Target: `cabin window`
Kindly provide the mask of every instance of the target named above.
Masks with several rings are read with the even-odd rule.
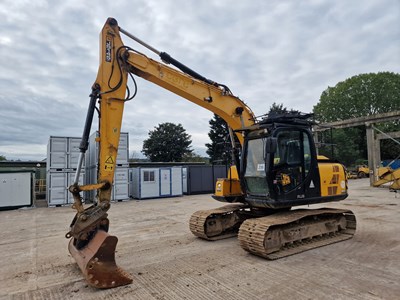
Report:
[[[143,171],[143,181],[146,182],[155,182],[155,171]]]

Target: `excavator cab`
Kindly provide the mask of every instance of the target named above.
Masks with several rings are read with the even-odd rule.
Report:
[[[312,122],[307,119],[311,116],[296,113],[273,117],[260,122],[258,128],[245,131],[245,138],[244,149],[241,164],[241,176],[245,194],[245,201],[253,207],[278,209],[344,199],[341,192],[330,197],[322,197],[321,192],[319,165],[316,151],[311,131]]]
[[[317,203],[344,200],[347,196],[347,188],[344,167],[339,162],[328,160],[318,160],[311,132],[312,122],[308,120],[309,115],[295,114],[287,114],[280,116],[270,117],[254,125],[243,129],[244,141],[240,167],[240,180],[243,194],[241,204],[231,204],[217,209],[195,212],[190,219],[190,229],[194,235],[207,240],[215,240],[231,236],[238,232],[239,243],[243,249],[253,254],[269,259],[276,259],[351,238],[355,232],[356,224],[354,215],[351,211],[327,208],[317,209],[292,209],[292,207]],[[216,200],[225,201],[226,197],[222,196]]]

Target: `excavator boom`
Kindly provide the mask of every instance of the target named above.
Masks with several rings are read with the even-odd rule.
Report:
[[[109,288],[132,283],[132,278],[129,274],[118,267],[115,261],[115,250],[118,239],[114,236],[108,234],[109,222],[107,212],[110,207],[111,192],[115,170],[122,118],[125,102],[133,98],[136,92],[131,96],[127,87],[128,74],[134,74],[154,83],[222,117],[228,124],[233,135],[233,131],[254,124],[255,118],[249,107],[242,101],[233,95],[227,87],[205,78],[176,60],[166,53],[158,51],[119,27],[116,19],[108,18],[100,34],[100,57],[99,68],[96,80],[92,87],[88,111],[80,148],[80,155],[74,183],[69,189],[74,198],[73,208],[77,211],[66,237],[71,239],[69,246],[69,251],[79,266],[87,282],[91,285],[98,288]],[[99,144],[98,175],[97,183],[82,186],[78,185],[78,181],[85,153],[88,147],[88,142],[93,116],[97,109],[99,113],[99,136],[96,140]],[[125,46],[121,39],[120,32],[134,39],[160,56],[164,63],[153,60],[129,47]],[[84,208],[80,192],[97,190],[97,198],[93,205]],[[237,139],[243,145],[243,135],[236,133]],[[174,65],[180,70],[167,66],[166,63]]]
[[[119,33],[114,29],[118,28],[116,21],[112,19],[108,19],[100,35],[100,63],[97,77],[92,89],[87,117],[80,147],[80,156],[74,184],[69,188],[74,197],[73,208],[78,211],[71,224],[70,231],[66,234],[66,238],[72,238],[69,244],[69,251],[79,266],[87,282],[91,285],[98,288],[109,288],[128,284],[132,282],[132,277],[116,265],[115,258],[115,250],[118,239],[108,234],[109,221],[107,215],[110,205],[112,186],[115,170],[122,118],[125,101],[127,78],[127,72],[122,70],[118,57],[118,50],[124,49]],[[78,186],[79,173],[82,165],[83,157],[88,147],[88,140],[97,100],[99,104],[99,138],[98,183],[87,186]],[[98,190],[97,200],[93,205],[85,209],[80,196],[80,192],[90,190]]]

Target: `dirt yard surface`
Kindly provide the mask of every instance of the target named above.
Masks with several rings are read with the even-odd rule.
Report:
[[[400,299],[400,195],[383,188],[370,188],[368,179],[350,181],[350,197],[342,202],[324,205],[330,207],[351,209],[357,217],[358,227],[353,239],[273,261],[269,261],[249,254],[240,247],[236,238],[210,242],[195,238],[188,229],[188,221],[192,213],[198,210],[222,206],[208,195],[187,196],[175,198],[120,202],[114,204],[109,211],[111,225],[110,233],[118,236],[116,262],[135,277],[132,285],[105,290],[97,290],[87,286],[82,277],[79,269],[67,249],[68,240],[64,238],[74,214],[70,207],[21,209],[0,212],[0,249],[1,257],[0,280],[0,299],[248,299]]]

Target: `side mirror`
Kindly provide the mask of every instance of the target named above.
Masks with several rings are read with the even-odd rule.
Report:
[[[276,152],[277,150],[277,138],[273,137],[267,137],[265,147],[266,153],[271,153],[271,154]]]

